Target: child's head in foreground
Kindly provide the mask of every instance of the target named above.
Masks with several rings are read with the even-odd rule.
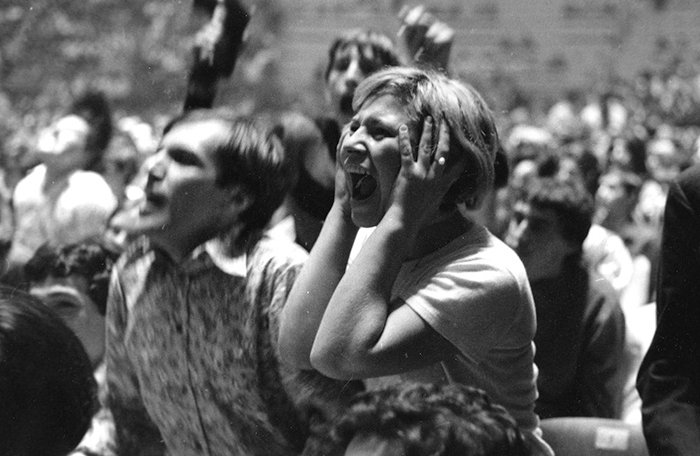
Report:
[[[80,341],[53,311],[35,298],[18,290],[0,289],[0,405],[0,428],[2,435],[0,439],[0,454],[18,456],[43,456],[64,455],[74,449],[87,430],[96,406],[96,386],[91,365]]]
[[[406,383],[383,389],[361,393],[355,397],[346,413],[334,424],[332,435],[345,450],[345,456],[373,455],[396,456],[489,456],[529,455],[523,437],[514,420],[504,408],[491,402],[485,393],[478,389],[461,385],[446,385],[418,384]]]

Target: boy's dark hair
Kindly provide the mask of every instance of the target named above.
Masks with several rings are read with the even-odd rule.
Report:
[[[112,123],[111,110],[107,99],[103,92],[99,91],[90,90],[77,97],[67,111],[66,115],[76,115],[84,119],[90,127],[86,143],[86,152],[91,155],[85,169],[90,170],[98,170],[103,156],[108,146],[112,136],[113,127]]]
[[[87,279],[89,297],[94,301],[100,314],[105,316],[109,284],[112,267],[118,256],[118,252],[97,241],[86,241],[81,243],[71,244],[58,247],[47,244],[42,245],[24,267],[26,279],[33,283],[41,282],[49,277],[62,278],[74,275],[80,276]]]
[[[532,182],[527,198],[529,203],[537,208],[553,210],[556,214],[564,238],[574,243],[581,248],[591,226],[594,209],[593,199],[580,180],[576,179],[565,180],[554,178],[541,178]]]
[[[385,67],[394,66],[399,66],[401,62],[394,43],[388,36],[374,31],[369,30],[353,29],[336,38],[331,45],[328,52],[328,59],[324,75],[324,80],[327,81],[330,73],[336,64],[336,57],[338,52],[349,47],[357,47],[359,51],[361,59],[361,66],[366,75]]]
[[[293,183],[294,177],[291,164],[278,138],[274,133],[270,125],[252,118],[238,115],[225,110],[212,110],[201,109],[186,112],[171,121],[164,129],[164,135],[176,125],[210,121],[218,121],[227,126],[226,139],[216,146],[214,154],[218,169],[217,183],[220,187],[241,186],[254,201],[239,217],[244,227],[235,242],[237,250],[244,249],[253,239],[259,235],[269,222],[273,214],[282,203]]]
[[[352,400],[349,409],[335,424],[332,431],[335,438],[344,449],[357,434],[377,435],[389,439],[398,439],[402,444],[406,456],[438,455],[445,456],[469,455],[474,456],[524,456],[529,454],[523,437],[514,419],[503,407],[492,403],[482,390],[462,385],[443,385],[403,383],[388,388],[360,393]]]
[[[2,433],[0,440],[0,455],[34,455],[51,456],[65,455],[76,447],[89,427],[92,416],[96,409],[96,386],[90,362],[80,341],[52,310],[33,297],[16,289],[0,288],[0,404],[0,429]]]

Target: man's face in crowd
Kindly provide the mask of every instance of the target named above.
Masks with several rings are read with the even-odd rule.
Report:
[[[105,316],[100,313],[97,305],[90,297],[88,293],[88,279],[79,275],[71,275],[67,277],[49,277],[40,283],[31,284],[30,293],[39,298],[56,312],[71,330],[78,336],[84,347],[93,366],[99,363],[104,355],[105,347]]]
[[[355,90],[359,83],[372,73],[381,68],[381,64],[369,45],[361,47],[352,44],[337,48],[326,82],[326,95],[331,107],[340,119],[342,123],[346,123],[353,116],[352,101]]]
[[[667,183],[672,181],[680,172],[679,153],[671,140],[665,139],[658,139],[651,142],[648,147],[646,165],[652,177],[657,181],[661,183]]]
[[[632,210],[634,204],[633,197],[627,194],[622,179],[618,174],[613,173],[609,173],[602,176],[595,197],[596,205],[598,209],[614,212],[625,213]]]
[[[144,198],[140,206],[135,231],[144,232],[152,239],[168,247],[194,247],[218,234],[230,219],[232,189],[217,185],[218,167],[214,154],[215,147],[225,141],[227,129],[223,122],[216,120],[177,123],[163,138],[158,151],[146,164],[149,169]]]
[[[506,243],[517,252],[526,269],[530,281],[555,277],[560,273],[565,258],[575,251],[575,246],[563,237],[561,226],[555,211],[548,208],[539,208],[528,203],[521,201],[515,204],[514,211],[506,235]]]

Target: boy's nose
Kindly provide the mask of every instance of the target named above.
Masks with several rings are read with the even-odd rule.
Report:
[[[149,179],[151,178],[160,180],[164,178],[165,174],[166,166],[165,159],[165,155],[161,153],[155,155],[148,158],[145,166],[147,166]]]
[[[359,66],[358,62],[352,61],[346,71],[345,78],[345,83],[347,88],[352,89],[356,88],[359,84],[363,78],[363,74]]]

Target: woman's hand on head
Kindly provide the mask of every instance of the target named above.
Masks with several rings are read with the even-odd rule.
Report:
[[[401,156],[401,168],[394,185],[393,198],[392,204],[400,207],[405,220],[414,223],[421,223],[424,219],[435,215],[445,195],[450,187],[456,180],[463,170],[463,165],[457,163],[449,158],[450,140],[450,131],[446,121],[441,119],[436,126],[432,117],[427,117],[424,122],[422,133],[420,138],[417,152],[414,157],[408,127],[404,124],[399,131],[399,145]],[[437,144],[432,144],[435,136]],[[437,128],[438,135],[433,134]]]
[[[339,140],[336,152],[335,169],[335,199],[334,204],[341,209],[346,220],[351,221],[351,208],[350,206],[351,192],[349,188],[346,175],[341,165],[340,150],[344,138],[348,132],[347,126],[343,128],[340,140]]]

